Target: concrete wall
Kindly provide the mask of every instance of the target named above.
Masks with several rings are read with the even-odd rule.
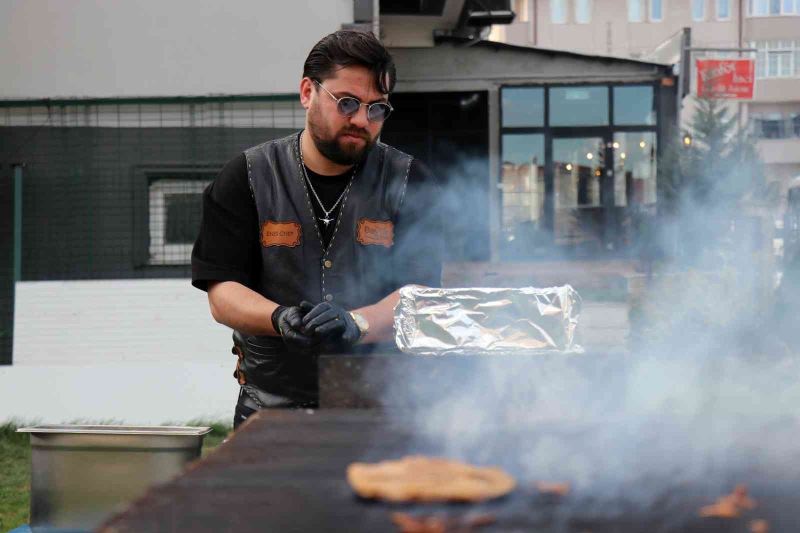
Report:
[[[0,5],[0,80],[0,98],[193,95],[297,92],[304,59],[312,46],[321,37],[353,21],[353,0],[265,0],[237,0],[231,3],[208,0],[4,0]]]
[[[736,0],[731,1],[731,19],[723,21],[716,20],[713,2],[706,1],[706,16],[704,21],[693,21],[691,14],[691,0],[665,0],[663,4],[663,21],[650,21],[646,11],[642,22],[628,22],[628,0],[594,0],[590,24],[580,24],[574,21],[574,2],[567,2],[567,19],[565,24],[555,24],[551,22],[550,1],[536,0],[535,16],[527,22],[515,22],[500,32],[503,42],[524,45],[570,50],[590,54],[611,55],[621,57],[639,57],[649,52],[685,26],[692,27],[694,45],[717,46],[731,46],[737,42],[738,30],[738,9]]]
[[[753,102],[759,104],[763,103],[794,102],[800,106],[800,77],[798,78],[779,78],[757,79],[755,86]],[[798,24],[800,27],[800,19],[798,19]]]

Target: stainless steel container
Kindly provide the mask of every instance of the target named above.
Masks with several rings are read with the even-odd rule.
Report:
[[[98,425],[43,425],[17,429],[30,434],[32,456],[31,473],[30,523],[33,531],[89,530],[100,524],[108,515],[142,494],[149,485],[165,482],[181,472],[188,462],[200,456],[203,437],[212,430],[207,427],[193,427]]]

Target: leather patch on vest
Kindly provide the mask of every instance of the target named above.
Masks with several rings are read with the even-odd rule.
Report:
[[[301,239],[301,227],[299,223],[295,222],[280,222],[268,221],[261,224],[261,243],[263,247],[279,246],[294,247],[299,246]]]
[[[380,245],[388,248],[393,245],[394,228],[392,221],[380,221],[363,218],[358,221],[357,230],[357,241],[364,245]]]

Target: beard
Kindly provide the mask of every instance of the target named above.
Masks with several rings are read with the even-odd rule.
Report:
[[[341,165],[352,165],[361,161],[370,147],[376,142],[376,138],[371,138],[368,131],[352,127],[346,127],[335,133],[331,133],[329,128],[316,110],[312,108],[309,112],[308,123],[308,130],[317,148],[322,155],[334,163]],[[362,146],[342,139],[345,134],[354,135],[361,138],[365,141]]]

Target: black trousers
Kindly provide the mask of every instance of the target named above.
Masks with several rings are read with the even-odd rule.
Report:
[[[294,402],[285,403],[279,406],[259,407],[254,400],[250,398],[241,386],[234,414],[233,425],[234,431],[240,425],[249,417],[260,409],[289,409],[312,408],[316,408],[318,404]]]
[[[243,388],[240,388],[240,390],[235,410],[233,422],[233,429],[236,430],[240,424],[244,422],[248,417],[255,413],[259,409],[252,407],[253,403],[245,393]]]

